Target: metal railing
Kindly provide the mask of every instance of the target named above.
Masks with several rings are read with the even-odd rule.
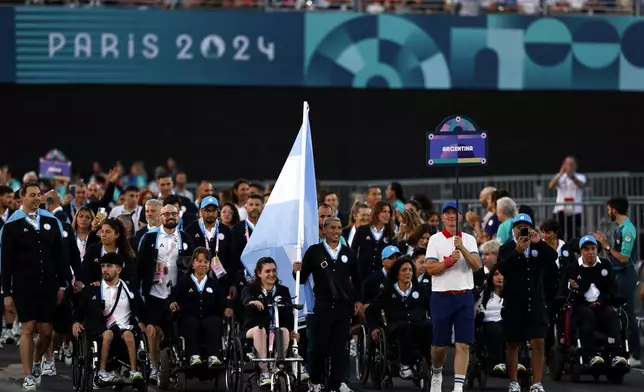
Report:
[[[620,14],[641,15],[642,0],[525,0],[521,2],[514,0],[479,0],[478,5],[475,1],[435,0],[0,0],[0,4],[17,5],[51,5],[75,7],[89,7],[110,6],[142,8],[188,9],[203,8],[238,8],[255,9],[268,11],[287,10],[313,11],[320,10],[331,10],[365,12],[374,14],[383,13],[396,13],[400,14],[415,13],[426,14],[447,13],[470,16],[488,13],[503,14],[547,15],[580,14],[591,15]]]

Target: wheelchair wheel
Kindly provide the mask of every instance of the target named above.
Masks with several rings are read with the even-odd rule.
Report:
[[[565,361],[564,353],[559,345],[556,344],[551,347],[548,357],[548,361],[549,373],[551,379],[555,381],[559,381],[564,373]]]
[[[430,368],[429,361],[423,356],[420,366],[419,377],[419,381],[421,389],[421,392],[430,392],[432,374]]]
[[[79,391],[84,390],[83,380],[85,382],[84,373],[84,365],[86,350],[86,344],[81,343],[83,338],[80,338],[75,341],[73,346],[72,367],[72,383],[74,391]]]
[[[235,337],[228,346],[228,350],[227,357],[228,359],[225,374],[225,378],[226,392],[241,392],[244,388],[244,379],[243,375],[244,365],[244,356],[243,345],[239,337]]]
[[[168,352],[169,348],[160,351],[159,366],[157,377],[157,384],[159,389],[164,390],[168,390],[170,383],[170,373],[171,371],[170,356]]]
[[[366,328],[361,324],[358,334],[358,338],[356,346],[355,367],[356,365],[356,376],[362,384],[366,384],[368,380],[369,376],[369,349],[368,347],[369,343]]]
[[[581,381],[580,380],[583,369],[583,365],[579,363],[579,362],[576,358],[571,364],[571,381],[576,383]]]
[[[375,389],[381,389],[383,380],[386,375],[388,352],[387,354],[388,346],[387,338],[382,328],[380,328],[380,334],[378,342],[374,342],[370,346],[372,347],[371,354],[371,368],[370,370],[372,382]]]
[[[80,390],[83,392],[92,392],[94,388],[95,375],[94,370],[94,352],[93,347],[88,339],[85,333],[81,333],[83,334],[79,337],[79,343],[81,346],[82,353],[84,353],[83,375],[83,379],[81,382],[82,389]]]
[[[286,375],[282,373],[279,373],[274,379],[273,381],[275,384],[272,389],[275,392],[290,392],[290,385],[289,380],[288,380]]]
[[[185,373],[178,373],[176,377],[177,377],[176,386],[176,391],[181,392],[185,392],[187,389],[187,381],[188,381],[187,377]]]

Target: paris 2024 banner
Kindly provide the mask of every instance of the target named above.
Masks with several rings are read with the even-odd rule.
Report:
[[[478,17],[459,17],[447,15],[373,15],[357,13],[267,13],[232,10],[175,12],[163,10],[83,9],[24,7],[0,8],[0,81],[21,84],[126,84],[339,87],[408,89],[564,90],[644,91],[644,19],[628,16],[533,17],[517,15],[490,15]]]

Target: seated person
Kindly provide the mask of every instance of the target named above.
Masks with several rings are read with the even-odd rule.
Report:
[[[426,269],[427,267],[425,256],[426,257],[426,248],[416,248],[412,254],[411,257],[415,264],[416,276],[418,283],[425,287],[429,296],[431,296],[432,286],[432,280]]]
[[[254,277],[244,289],[241,294],[241,300],[245,308],[245,320],[240,334],[241,338],[252,339],[257,355],[261,358],[267,358],[267,331],[273,321],[272,309],[264,305],[281,296],[281,303],[291,304],[291,296],[289,288],[280,284],[277,278],[277,267],[275,261],[269,257],[262,257],[257,262],[254,272]],[[293,309],[284,307],[279,309],[279,320],[282,333],[284,353],[288,349],[290,338],[299,339],[299,335],[293,332],[294,320],[294,314]],[[260,386],[265,386],[271,384],[271,379],[266,362],[259,362],[261,373],[258,381]]]
[[[221,364],[220,358],[221,352],[222,321],[220,317],[223,313],[227,318],[232,316],[232,305],[226,297],[228,291],[228,287],[220,287],[218,280],[207,276],[210,268],[211,252],[204,247],[198,247],[193,253],[191,266],[186,270],[185,274],[177,279],[177,285],[172,288],[169,298],[169,307],[172,312],[182,310],[179,328],[184,339],[186,352],[190,357],[190,366],[196,366],[201,365],[202,346],[205,346],[205,354],[208,358],[207,363],[208,367],[213,367]]]
[[[367,323],[371,331],[371,336],[377,342],[379,338],[379,327],[381,311],[384,310],[387,321],[387,326],[391,339],[396,339],[400,346],[400,378],[407,379],[412,377],[413,373],[410,367],[414,363],[413,348],[420,346],[422,355],[430,356],[432,329],[431,322],[428,318],[429,309],[429,296],[425,288],[417,282],[414,264],[410,257],[402,257],[395,261],[389,272],[383,288],[367,309],[366,314]]]
[[[611,305],[615,291],[614,277],[610,261],[601,259],[597,255],[597,242],[594,237],[587,235],[580,238],[579,245],[582,254],[577,263],[571,263],[568,267],[566,274],[569,289],[578,289],[573,314],[574,319],[579,331],[579,337],[586,356],[591,357],[589,364],[593,366],[604,364],[604,358],[596,351],[595,338],[595,332],[598,331],[605,335],[602,340],[607,344],[609,354],[612,358],[611,366],[616,367],[624,366],[628,363],[625,358],[619,356],[622,345],[621,330],[619,316]]]
[[[84,286],[81,296],[79,305],[74,314],[73,334],[76,338],[83,330],[91,337],[101,335],[102,339],[98,377],[101,382],[108,383],[115,381],[115,375],[106,373],[106,367],[112,341],[116,337],[122,339],[127,348],[130,366],[130,381],[143,380],[142,374],[137,370],[136,353],[136,344],[133,332],[138,322],[139,327],[144,328],[140,318],[143,313],[143,302],[138,292],[130,288],[119,276],[123,269],[123,259],[118,253],[107,253],[100,260],[103,276],[101,283]]]
[[[495,364],[492,371],[496,373],[506,373],[507,369],[505,362],[505,337],[501,314],[501,310],[503,306],[502,290],[503,288],[503,276],[496,266],[492,266],[489,272],[486,283],[484,286],[483,293],[475,308],[477,313],[481,312],[483,316],[482,324],[483,340],[487,349],[488,355],[488,363]]]
[[[396,259],[402,255],[401,251],[395,246],[391,245],[384,248],[381,253],[381,258],[383,267],[381,271],[382,273],[375,271],[368,276],[363,282],[362,288],[363,292],[363,303],[367,305],[374,299],[376,298],[379,292],[384,286],[384,282],[391,267]]]

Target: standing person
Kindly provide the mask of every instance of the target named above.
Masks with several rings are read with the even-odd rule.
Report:
[[[240,218],[242,221],[246,219],[248,215],[245,207],[250,195],[249,188],[249,182],[244,179],[237,179],[233,185],[232,190],[232,200],[236,207],[239,213]],[[263,197],[256,195],[261,198],[263,204]]]
[[[561,229],[560,234],[562,239],[567,241],[573,238],[579,238],[581,233],[581,220],[583,196],[584,189],[587,181],[586,176],[577,172],[577,161],[573,156],[569,156],[564,159],[559,172],[552,178],[548,186],[550,190],[556,188],[557,192],[556,197],[556,205],[553,211]]]
[[[48,212],[39,208],[41,196],[40,187],[35,183],[27,183],[19,190],[22,201],[22,208],[14,213],[4,225],[0,234],[1,248],[1,261],[2,289],[5,309],[10,312],[17,312],[19,320],[22,324],[22,334],[20,340],[20,355],[25,378],[23,382],[23,391],[34,391],[40,382],[42,371],[40,361],[50,343],[53,318],[57,306],[63,299],[67,285],[71,283],[70,265],[65,260],[61,223]],[[37,330],[39,338],[34,353],[34,334]]]
[[[306,283],[310,275],[313,275],[315,300],[313,320],[315,336],[311,374],[309,385],[309,392],[321,392],[326,359],[330,354],[332,363],[330,379],[326,388],[332,391],[350,392],[349,387],[343,381],[348,363],[346,359],[346,349],[351,323],[351,317],[355,314],[361,313],[363,308],[360,297],[361,278],[355,254],[352,250],[339,242],[342,228],[340,218],[332,217],[325,220],[323,233],[325,240],[308,248],[303,257],[303,261],[293,263],[293,276],[296,277],[296,272],[301,270],[299,284]]]
[[[395,235],[394,230],[393,210],[389,203],[383,201],[379,201],[374,204],[372,216],[370,225],[358,227],[352,243],[351,248],[357,255],[361,274],[365,278],[373,272],[381,270],[381,255],[384,248],[391,244]]]
[[[14,192],[10,186],[4,185],[0,185],[0,229],[13,213],[15,211],[12,209],[13,203],[13,196]]]
[[[633,354],[629,363],[631,367],[641,367],[641,348],[639,342],[639,334],[637,322],[635,315],[635,292],[637,285],[637,273],[635,269],[635,258],[637,254],[635,249],[637,230],[633,224],[627,216],[629,204],[625,197],[613,197],[607,203],[607,211],[611,220],[619,224],[615,231],[612,247],[603,233],[591,233],[600,243],[609,256],[617,282],[617,296],[621,298],[627,298],[627,311],[629,322],[628,341]]]
[[[510,381],[509,392],[522,392],[518,380],[519,361],[518,356],[520,346],[529,340],[532,351],[531,355],[533,382],[529,392],[545,392],[541,382],[542,378],[545,352],[545,339],[548,333],[547,295],[544,282],[545,275],[549,270],[549,265],[555,263],[558,254],[544,241],[534,229],[532,220],[528,214],[517,214],[513,220],[514,239],[501,246],[499,253],[498,269],[504,277],[503,295],[504,299],[502,315],[507,342],[506,358],[508,374]]]
[[[474,344],[474,296],[471,290],[474,288],[473,271],[477,271],[481,266],[476,239],[471,235],[457,231],[457,224],[462,218],[462,214],[458,211],[455,201],[449,201],[442,206],[442,218],[444,229],[431,237],[427,246],[427,273],[432,276],[431,315],[433,326],[432,371],[431,392],[442,392],[442,372],[448,347],[452,342],[452,332],[456,345],[456,352],[454,362],[454,392],[462,392],[469,360],[469,345]]]
[[[342,234],[346,241],[349,247],[351,246],[356,232],[358,227],[366,225],[369,225],[371,218],[371,210],[365,203],[356,202],[353,206],[351,212],[348,225],[343,229]]]

